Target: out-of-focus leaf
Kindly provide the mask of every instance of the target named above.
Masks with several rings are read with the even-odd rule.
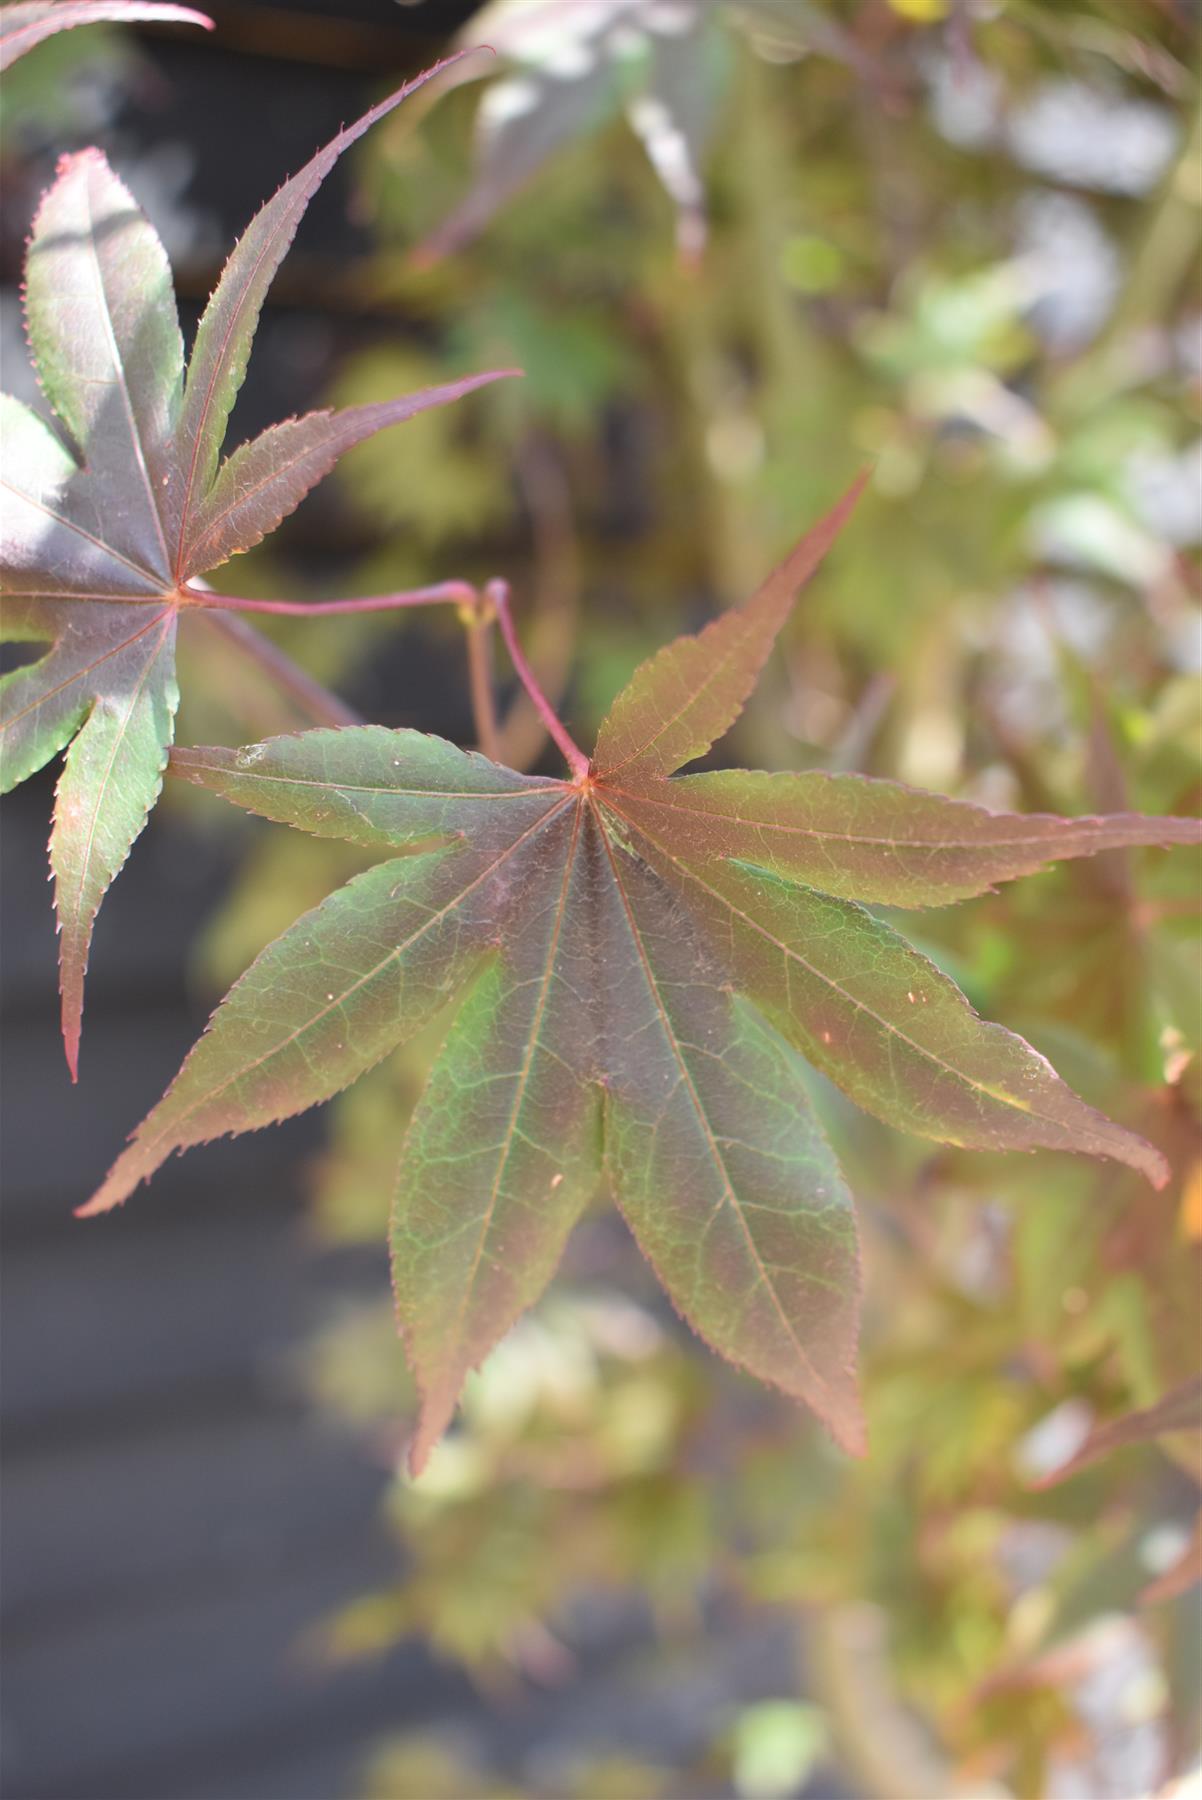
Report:
[[[817,8],[789,0],[634,0],[492,0],[459,35],[461,44],[494,47],[511,67],[487,89],[477,116],[476,179],[473,190],[423,247],[428,260],[447,255],[475,237],[491,218],[553,155],[624,111],[677,212],[677,244],[683,257],[694,261],[704,249],[707,229],[703,167],[732,62],[728,21],[790,54],[810,45],[828,54],[859,61],[850,39]]]
[[[0,9],[0,73],[4,72],[35,46],[57,33],[78,26],[96,23],[174,22],[195,24],[212,31],[214,22],[206,14],[182,5],[157,3],[153,0],[32,0],[32,4],[20,1]]]
[[[513,67],[486,90],[477,118],[477,180],[469,196],[427,243],[427,257],[443,256],[467,243],[552,154],[619,114],[625,104],[652,87],[656,47],[666,32],[690,40],[713,11],[713,0],[688,0],[665,7],[638,0],[595,0],[566,7],[541,0],[496,0],[467,26],[463,41],[495,48]],[[694,180],[683,135],[677,160]]]
[[[1094,1428],[1081,1446],[1067,1462],[1044,1477],[1040,1485],[1046,1486],[1058,1483],[1114,1451],[1138,1443],[1151,1441],[1177,1431],[1202,1431],[1202,1375],[1178,1385],[1154,1405],[1122,1416]]]

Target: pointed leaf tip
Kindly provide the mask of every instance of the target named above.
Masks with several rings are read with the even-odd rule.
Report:
[[[159,22],[192,24],[211,31],[215,23],[208,15],[190,7],[151,0],[29,0],[19,0],[0,11],[0,73],[7,71],[25,54],[50,37],[65,30],[89,24]]]
[[[684,764],[704,754],[739,717],[798,595],[817,570],[847,522],[872,474],[866,467],[827,514],[812,527],[745,604],[720,615],[697,634],[683,635],[642,663],[615,701],[599,732],[594,760],[600,779],[638,785],[670,775]]]
[[[187,374],[179,422],[181,440],[189,447],[183,470],[175,560],[177,570],[188,564],[196,516],[213,484],[232,406],[243,382],[254,336],[268,289],[313,198],[343,153],[370,129],[418,91],[471,54],[460,50],[422,71],[337,134],[257,212],[233,249],[200,321]]]
[[[454,402],[521,371],[505,369],[472,374],[387,401],[370,403],[335,411],[321,410],[275,424],[242,445],[221,464],[211,487],[193,511],[185,554],[178,571],[184,581],[218,566],[257,543],[280,523],[335,465],[345,452],[380,432],[431,409]]]
[[[459,1408],[461,1394],[457,1392],[438,1398],[422,1387],[420,1380],[413,1376],[418,1396],[418,1409],[412,1432],[405,1445],[404,1464],[409,1479],[414,1482],[425,1472],[435,1451],[443,1440],[454,1421]]]
[[[838,1449],[848,1456],[860,1460],[869,1454],[868,1430],[863,1408],[858,1377],[853,1369],[848,1375],[847,1385],[839,1394],[839,1407],[828,1412],[819,1412],[808,1404],[806,1408],[818,1421]]]
[[[812,770],[803,773],[718,770],[645,785],[621,803],[646,816],[660,842],[687,863],[701,866],[718,858],[732,859],[849,900],[903,907],[943,905],[976,895],[1056,862],[1120,848],[1186,846],[1202,842],[1202,827],[1197,820],[1127,813],[1069,818],[1048,814],[1007,814],[875,777]]]
[[[860,1459],[868,1456],[870,1447],[867,1426],[861,1405],[857,1403],[857,1408],[853,1420],[843,1436],[839,1441],[848,1455]]]
[[[106,1213],[114,1210],[123,1203],[123,1198],[103,1199],[99,1193],[88,1201],[73,1209],[72,1216],[79,1219],[98,1217]]]

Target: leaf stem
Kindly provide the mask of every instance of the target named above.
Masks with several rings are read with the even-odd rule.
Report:
[[[549,734],[565,758],[575,778],[580,781],[589,774],[590,760],[570,736],[543,693],[518,641],[510,607],[510,591],[507,582],[495,578],[486,585],[485,598],[492,606],[515,671]]]
[[[553,707],[563,693],[572,654],[581,577],[571,492],[558,450],[543,435],[532,432],[515,446],[514,472],[529,519],[533,557],[532,600],[527,631],[529,658]],[[507,710],[500,730],[501,762],[511,769],[526,771],[536,762],[546,741],[547,731],[523,689]]]
[[[207,622],[235,643],[251,660],[255,661],[316,725],[341,727],[361,725],[364,721],[356,711],[310,676],[278,647],[245,621],[221,609],[213,608],[206,611]]]
[[[494,762],[501,762],[501,743],[495,703],[493,676],[492,627],[495,614],[489,606],[477,598],[471,608],[461,606],[460,615],[465,628],[471,701],[477,746],[484,755]]]
[[[188,595],[216,626],[236,641],[320,724],[361,724],[359,716],[305,673],[278,648],[235,615],[246,612],[291,616],[317,616],[382,611],[412,606],[452,603],[458,606],[466,628],[471,698],[478,744],[485,755],[499,761],[500,741],[493,694],[491,658],[491,625],[497,620],[513,666],[539,717],[578,781],[589,775],[590,761],[562,724],[540,686],[519,643],[512,618],[509,585],[498,578],[487,583],[482,596],[470,583],[455,580],[387,595],[322,602],[252,600],[218,594],[204,588],[188,588]]]
[[[383,611],[414,606],[448,603],[474,607],[476,603],[476,592],[467,582],[449,581],[426,587],[389,594],[327,601],[305,602],[277,600],[257,600],[223,595],[207,591],[189,590],[195,597],[195,603],[210,610],[229,612],[245,612],[286,616],[322,616]]]

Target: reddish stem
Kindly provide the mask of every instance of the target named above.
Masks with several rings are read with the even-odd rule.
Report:
[[[476,600],[475,590],[465,582],[450,581],[424,588],[361,598],[311,602],[248,599],[192,589],[187,590],[197,604],[211,610],[258,613],[288,616],[322,616],[383,611],[407,607],[443,603],[473,606]]]
[[[485,597],[495,611],[503,638],[515,671],[549,734],[564,756],[577,782],[589,775],[590,760],[570,736],[543,693],[518,641],[510,609],[510,596],[508,584],[501,580],[492,580],[485,587]]]
[[[483,738],[495,735],[495,727],[483,705],[482,681],[488,669],[484,660],[487,620],[480,617],[481,596],[469,583],[450,581],[423,588],[387,595],[323,602],[252,600],[218,594],[204,588],[190,588],[186,591],[195,604],[213,614],[246,612],[293,616],[316,616],[382,611],[421,605],[452,603],[463,609],[469,632],[469,654],[472,660],[473,697]],[[563,755],[576,781],[582,781],[590,771],[590,760],[572,739],[544,694],[522,650],[512,619],[508,583],[493,579],[484,590],[484,603],[495,615],[514,668],[546,730]],[[265,661],[262,651],[255,647],[260,660]],[[231,629],[236,622],[231,618],[227,624]]]

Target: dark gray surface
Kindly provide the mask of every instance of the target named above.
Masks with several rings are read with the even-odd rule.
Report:
[[[381,1291],[386,1282],[383,1250],[377,1256],[318,1258],[304,1248],[304,1159],[318,1134],[316,1121],[197,1153],[165,1170],[118,1215],[89,1223],[70,1216],[203,1021],[203,1006],[182,981],[188,938],[217,896],[222,872],[203,847],[156,820],[126,869],[111,900],[112,915],[85,1026],[83,1081],[71,1089],[55,1028],[54,944],[40,844],[50,796],[42,780],[6,802],[0,882],[5,1047],[0,1091],[4,1261],[0,1270],[0,1422],[3,1428],[0,1621],[3,1625],[3,1792],[10,1800],[160,1799],[178,1791],[249,1800],[281,1790],[280,1765],[295,1771],[303,1746],[319,1746],[312,1784],[288,1774],[295,1800],[351,1792],[358,1759],[378,1734],[464,1700],[466,1689],[412,1649],[368,1669],[323,1673],[297,1647],[328,1611],[393,1573],[394,1550],[376,1521],[385,1477],[354,1440],[313,1417],[294,1369],[298,1349],[335,1294]],[[164,859],[189,870],[184,894],[160,881]],[[236,1789],[224,1785],[223,1766],[239,1769]]]

